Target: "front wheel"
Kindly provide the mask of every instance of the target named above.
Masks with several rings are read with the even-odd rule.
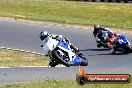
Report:
[[[82,61],[80,65],[83,66],[87,66],[88,64],[88,62],[87,57],[86,59],[82,53],[81,52],[78,56],[82,59]]]
[[[125,45],[124,49],[126,50],[122,53],[128,54],[126,53],[132,53],[132,47],[129,45]]]
[[[70,67],[72,65],[68,62],[69,61],[65,59],[64,55],[61,54],[60,50],[56,50],[58,51],[54,51],[54,53],[57,59],[59,59],[62,64],[68,67]]]

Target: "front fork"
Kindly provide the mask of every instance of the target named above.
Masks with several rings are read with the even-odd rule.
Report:
[[[48,59],[49,63],[52,62],[57,64],[55,60],[53,58],[55,57],[52,56],[52,52],[50,52],[48,56],[50,57]]]

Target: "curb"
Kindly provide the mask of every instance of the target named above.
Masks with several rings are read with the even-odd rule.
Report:
[[[5,47],[0,47],[0,49],[4,49],[16,51],[29,53],[39,55],[45,56],[45,54],[43,54],[35,52],[29,51],[18,49],[9,48]],[[29,67],[27,68],[38,67],[51,67],[49,66],[23,66],[11,67],[3,67],[5,66],[1,67],[0,68],[20,68],[18,67],[23,68]],[[60,66],[55,66],[61,68],[62,67],[66,67],[63,65],[58,65]]]
[[[18,49],[9,48],[5,47],[0,47],[2,49],[4,49],[16,51],[29,53],[39,55],[45,56],[45,54],[43,54],[35,52],[29,51]]]

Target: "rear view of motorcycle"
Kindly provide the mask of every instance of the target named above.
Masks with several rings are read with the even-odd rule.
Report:
[[[115,50],[115,52],[118,51],[119,52],[123,52],[125,54],[132,53],[132,45],[131,44],[127,39],[124,34],[120,35],[119,34],[118,38],[116,38],[113,42]]]
[[[113,32],[109,29],[103,28],[99,26],[100,27],[95,27],[93,33],[94,36],[97,43],[97,47],[99,48],[102,47],[106,48],[111,49],[112,53],[112,54],[116,54],[116,51],[121,52],[125,54],[132,53],[132,47],[130,43],[127,39],[124,34],[118,34]]]
[[[107,43],[107,40],[106,40],[109,36],[110,35],[114,34],[113,33],[110,29],[106,28],[103,28],[99,25],[94,25],[93,35],[94,35],[97,45],[98,48],[102,47],[106,48],[110,48],[109,47]]]

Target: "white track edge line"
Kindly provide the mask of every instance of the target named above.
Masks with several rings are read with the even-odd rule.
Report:
[[[44,57],[45,54],[38,53],[36,52],[28,51],[20,49],[16,49],[4,47],[0,47],[2,49],[12,50],[17,51],[30,53],[39,55],[43,55]]]

